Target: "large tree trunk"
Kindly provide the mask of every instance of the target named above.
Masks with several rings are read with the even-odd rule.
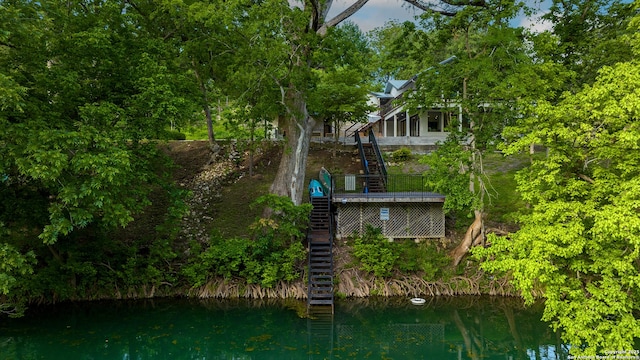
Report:
[[[194,60],[192,63],[194,72],[199,88],[201,92],[203,104],[203,109],[206,117],[206,121],[208,133],[209,146],[213,149],[215,142],[215,135],[213,129],[212,118],[206,86],[202,78],[200,77],[197,65]]]
[[[301,205],[304,187],[305,173],[308,154],[312,130],[315,124],[314,119],[310,117],[307,110],[306,103],[301,93],[292,89],[288,89],[284,97],[289,112],[282,118],[279,127],[285,130],[285,146],[276,177],[270,188],[270,192],[279,195],[288,197],[297,205]]]

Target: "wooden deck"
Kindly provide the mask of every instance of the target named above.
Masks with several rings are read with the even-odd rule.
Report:
[[[445,199],[444,195],[432,192],[396,192],[374,193],[356,193],[350,192],[348,193],[334,193],[332,199],[332,203],[367,203],[371,202],[390,203],[419,203],[423,202],[432,203],[444,203]]]

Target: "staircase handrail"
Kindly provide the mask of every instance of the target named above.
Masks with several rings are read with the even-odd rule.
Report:
[[[369,170],[367,165],[367,161],[365,156],[364,149],[361,138],[360,137],[359,132],[356,132],[354,135],[360,157],[361,163],[363,166],[364,171],[365,175],[369,175]]]
[[[345,129],[344,132],[345,144],[347,138],[358,133],[361,127],[357,127],[357,126],[363,124],[361,123],[355,122],[357,123],[352,124],[349,128]],[[351,129],[355,127],[357,128],[354,130]],[[351,133],[349,132],[352,131]]]
[[[375,134],[374,136],[374,131],[369,131],[369,142],[371,143],[373,148],[376,155],[377,160],[379,164],[380,170],[385,188],[387,187],[387,171],[386,166],[376,139]]]

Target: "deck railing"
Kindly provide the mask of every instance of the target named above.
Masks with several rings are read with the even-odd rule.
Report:
[[[387,174],[387,192],[396,192],[400,193],[415,192],[427,192],[431,191],[427,187],[425,177],[419,174]],[[379,176],[377,175],[347,174],[340,175],[333,174],[332,181],[334,186],[333,193],[368,193],[367,185],[372,176]]]

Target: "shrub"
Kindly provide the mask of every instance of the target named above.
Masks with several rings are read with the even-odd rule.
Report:
[[[183,133],[179,131],[175,130],[166,130],[165,135],[168,140],[186,140],[186,135]]]
[[[308,204],[296,207],[289,198],[272,195],[268,195],[257,200],[256,205],[268,206],[274,213],[270,218],[258,218],[252,226],[253,239],[240,238],[224,239],[219,236],[212,236],[210,246],[200,253],[183,269],[183,273],[194,287],[204,285],[210,277],[220,276],[227,278],[242,277],[249,283],[258,283],[265,287],[272,287],[279,281],[291,281],[301,277],[302,270],[305,257],[305,250],[301,240],[304,235],[303,230],[307,223],[310,208]],[[198,250],[196,245],[192,250]]]
[[[394,265],[399,256],[392,248],[393,244],[388,241],[381,233],[380,229],[368,226],[363,236],[355,239],[353,250],[353,255],[360,261],[363,270],[372,273],[378,277],[389,277],[394,269]]]
[[[391,156],[393,160],[398,162],[411,160],[412,155],[411,151],[409,148],[403,147],[393,152]]]
[[[431,241],[424,241],[417,244],[412,241],[405,241],[389,242],[381,233],[380,229],[369,226],[362,237],[355,237],[353,244],[353,255],[359,262],[362,269],[379,277],[389,277],[395,271],[403,273],[423,273],[426,280],[435,280],[446,275],[450,262],[447,254],[439,250],[436,244]]]

